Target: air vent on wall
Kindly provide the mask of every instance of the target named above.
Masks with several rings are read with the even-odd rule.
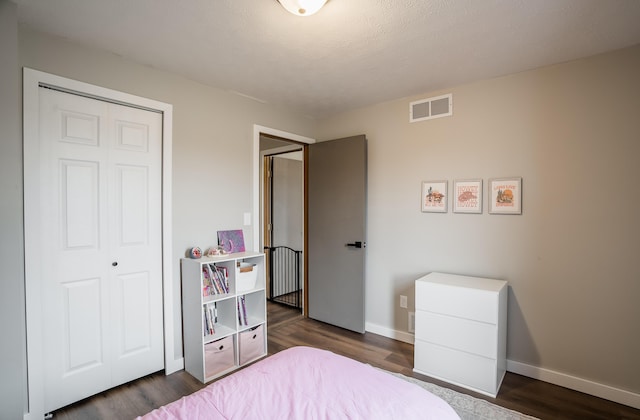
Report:
[[[450,116],[453,114],[452,107],[452,94],[447,94],[439,96],[423,99],[416,101],[410,102],[410,122],[415,122],[442,117]]]

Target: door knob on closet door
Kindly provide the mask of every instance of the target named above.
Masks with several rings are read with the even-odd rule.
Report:
[[[112,261],[112,266],[115,267],[119,264],[117,263],[119,262],[115,261],[113,263]]]
[[[361,248],[363,247],[363,243],[360,241],[356,241],[353,243],[347,243],[346,246],[349,247]]]

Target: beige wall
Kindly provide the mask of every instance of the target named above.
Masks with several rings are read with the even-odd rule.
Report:
[[[26,377],[24,279],[22,180],[21,92],[17,42],[18,32],[15,4],[4,0],[0,0],[0,111],[0,221],[1,225],[0,256],[0,330],[2,334],[0,349],[0,370],[2,378],[0,382],[0,418],[21,418],[25,403]]]
[[[173,104],[173,201],[174,299],[175,352],[182,356],[179,260],[192,245],[204,248],[217,244],[216,231],[243,228],[248,249],[253,248],[252,227],[243,226],[243,213],[252,211],[253,172],[252,163],[254,124],[308,136],[315,127],[315,123],[303,117],[218,89],[199,84],[184,78],[131,62],[112,54],[88,48],[54,37],[21,28],[19,40],[20,65],[42,71],[112,89]]]
[[[368,254],[366,291],[367,321],[370,328],[407,331],[407,312],[398,305],[400,293],[408,295],[412,306],[415,279],[431,271],[439,271],[507,279],[510,285],[508,320],[508,359],[640,393],[640,333],[640,266],[638,259],[640,192],[640,45],[633,48],[582,60],[438,91],[349,112],[322,122],[318,139],[330,139],[365,133],[369,143]],[[483,215],[420,213],[420,186],[422,180],[450,180],[482,177],[485,188],[488,177],[521,176],[523,180],[523,214],[519,216],[489,215],[485,199]],[[455,116],[410,124],[408,120],[409,101],[452,92]]]

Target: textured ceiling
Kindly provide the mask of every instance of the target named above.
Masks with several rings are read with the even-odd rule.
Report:
[[[322,10],[310,17],[297,17],[288,13],[274,0],[12,0],[17,4],[20,22],[32,29],[61,36],[76,42],[112,52],[134,61],[179,74],[199,82],[252,97],[274,105],[287,107],[314,118],[321,118],[350,109],[583,57],[640,43],[640,0],[330,0]]]

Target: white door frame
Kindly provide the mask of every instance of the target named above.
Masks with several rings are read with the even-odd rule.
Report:
[[[253,131],[253,239],[253,251],[258,252],[263,252],[264,246],[261,232],[263,221],[261,209],[262,198],[261,195],[261,172],[262,162],[260,150],[260,135],[265,134],[283,138],[283,139],[295,141],[306,144],[312,144],[316,142],[315,139],[275,129],[254,124]]]
[[[165,103],[73,80],[31,69],[24,68],[23,77],[24,208],[25,230],[25,281],[27,341],[28,407],[23,419],[40,420],[44,417],[43,354],[47,349],[42,337],[42,306],[46,304],[46,296],[42,296],[37,283],[42,274],[42,268],[38,262],[38,253],[48,251],[41,248],[39,241],[40,222],[37,211],[40,207],[38,190],[39,168],[38,146],[39,142],[39,89],[43,86],[51,86],[74,93],[111,102],[155,111],[163,114],[162,132],[162,257],[164,328],[164,343],[165,373],[169,374],[183,368],[184,362],[182,356],[176,359],[174,350],[173,297],[172,196],[172,105]]]

